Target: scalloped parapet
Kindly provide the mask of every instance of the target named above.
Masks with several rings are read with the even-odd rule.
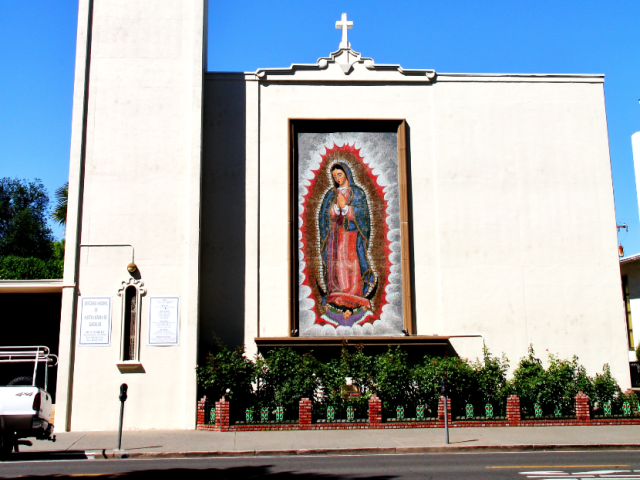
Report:
[[[258,69],[253,74],[256,80],[263,81],[307,81],[330,82],[356,82],[360,81],[381,82],[422,82],[431,83],[435,78],[437,73],[433,70],[423,69],[404,69],[398,64],[376,64],[372,58],[365,57],[348,46],[333,52],[327,57],[319,58],[315,64],[293,64],[288,68],[274,68]]]

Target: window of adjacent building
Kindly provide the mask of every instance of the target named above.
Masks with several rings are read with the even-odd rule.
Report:
[[[626,320],[627,324],[628,340],[629,349],[633,350],[635,347],[633,333],[632,320],[630,300],[628,278],[627,276],[623,276],[622,279],[623,294],[625,309]]]

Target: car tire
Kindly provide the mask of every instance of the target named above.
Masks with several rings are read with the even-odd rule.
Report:
[[[0,438],[0,459],[5,459],[9,458],[14,446],[14,439],[10,436],[2,435]]]
[[[23,376],[15,378],[8,383],[7,386],[31,386],[32,384],[32,377],[26,376]]]

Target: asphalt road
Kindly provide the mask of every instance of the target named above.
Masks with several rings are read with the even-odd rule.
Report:
[[[341,480],[363,478],[378,480],[397,479],[525,479],[529,480],[560,479],[640,479],[640,451],[591,451],[585,452],[488,453],[480,454],[429,454],[280,457],[157,459],[89,460],[48,460],[8,461],[0,464],[0,478],[24,478],[54,475],[60,478],[90,477],[127,479],[143,479],[212,480],[257,478],[296,480],[301,479],[324,480]]]

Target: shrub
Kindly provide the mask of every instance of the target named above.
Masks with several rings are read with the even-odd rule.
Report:
[[[319,369],[319,363],[311,353],[300,355],[290,348],[279,348],[271,351],[264,358],[258,357],[256,364],[257,401],[260,405],[276,405],[296,409],[298,403],[301,398],[315,399],[316,391],[319,387],[319,379],[317,373]]]
[[[562,360],[553,354],[549,354],[549,366],[541,378],[542,380],[539,386],[538,401],[543,404],[549,406],[559,406],[565,415],[573,411],[575,406],[575,397],[580,389],[588,394],[592,390],[589,379],[583,367],[578,364],[578,359],[575,355],[571,360]]]
[[[588,395],[594,409],[601,410],[605,402],[611,402],[616,411],[620,411],[623,402],[628,400],[633,410],[637,411],[637,399],[634,394],[626,395],[622,393],[608,366],[604,365],[603,372],[590,378],[575,356],[569,361],[549,353],[549,365],[546,370],[530,345],[527,357],[520,359],[511,381],[507,381],[506,374],[510,364],[505,356],[495,357],[485,347],[482,359],[471,362],[455,357],[424,357],[421,364],[410,366],[408,354],[399,347],[389,349],[384,353],[374,356],[366,356],[361,345],[351,352],[345,346],[338,357],[321,364],[311,353],[299,354],[290,348],[276,348],[252,361],[247,359],[242,347],[232,351],[220,345],[217,352],[209,355],[204,365],[197,367],[197,382],[213,400],[223,396],[239,404],[259,406],[281,406],[291,412],[296,411],[300,398],[310,398],[321,411],[327,404],[344,407],[347,402],[364,412],[368,400],[374,392],[379,396],[387,413],[393,413],[397,405],[424,405],[435,415],[443,378],[447,381],[454,411],[463,412],[465,403],[481,404],[490,403],[502,412],[508,395],[514,393],[521,398],[523,410],[531,415],[532,403],[540,403],[549,415],[557,405],[565,415],[573,412],[576,394],[581,391]],[[343,396],[341,388],[349,377],[362,396],[350,397]]]
[[[532,345],[529,345],[528,356],[521,359],[515,371],[511,385],[513,391],[522,401],[534,403],[539,401],[539,396],[541,391],[541,387],[544,380],[544,370],[541,360],[535,357],[535,353]]]
[[[415,368],[413,374],[416,387],[416,396],[419,403],[427,405],[432,414],[436,413],[438,400],[441,395],[442,379],[446,379],[448,390],[452,403],[452,408],[456,410],[463,409],[466,403],[473,400],[473,394],[477,387],[477,382],[475,378],[473,369],[468,362],[457,357],[437,357],[425,356],[422,364]]]
[[[578,357],[574,356],[571,360],[561,359],[553,354],[549,354],[549,365],[546,370],[542,367],[542,362],[536,357],[532,346],[530,346],[528,356],[522,359],[514,373],[514,377],[511,383],[512,391],[526,402],[542,404],[548,411],[558,406],[565,415],[573,412],[575,407],[575,397],[580,390],[590,397],[591,404],[597,407],[608,401],[617,401],[620,397],[620,388],[612,376],[608,365],[604,365],[604,372],[592,378],[588,376],[584,367],[579,364]]]
[[[349,398],[348,402],[357,404],[365,403],[375,390],[374,379],[375,375],[373,358],[364,354],[362,345],[358,345],[354,353],[349,352],[347,348],[343,347],[339,358],[333,359],[320,366],[320,377],[322,401],[335,405],[340,405],[345,403],[345,399],[341,394],[341,388],[345,383],[345,378],[352,378],[352,383],[361,393],[361,397]]]
[[[425,405],[434,413],[440,394],[442,383],[442,376],[437,362],[442,359],[428,356],[425,356],[422,364],[415,367],[413,372],[413,377],[416,388],[416,402]]]
[[[375,358],[375,371],[377,379],[376,391],[382,402],[383,408],[392,409],[398,405],[413,402],[416,398],[416,391],[415,384],[411,370],[408,364],[408,355],[399,346],[393,349],[390,346],[387,352],[380,355]]]
[[[620,393],[619,398],[619,409],[622,410],[622,405],[626,400],[629,404],[633,413],[638,413],[639,409],[638,408],[638,396],[633,390],[628,393]]]
[[[475,396],[472,392],[472,397],[475,401],[483,403],[486,402],[498,405],[503,405],[509,393],[507,378],[507,372],[509,368],[508,360],[503,354],[500,358],[492,356],[488,348],[484,345],[483,350],[483,360],[475,362],[472,366],[474,371],[472,376],[475,377],[477,387]]]
[[[608,364],[603,365],[603,373],[598,375],[598,372],[593,380],[593,394],[590,398],[591,403],[595,409],[601,410],[606,402],[612,402],[612,406],[616,404],[616,400],[621,396],[622,392],[616,380],[612,377],[610,368]]]
[[[205,365],[196,367],[196,376],[198,384],[203,388],[208,396],[216,402],[224,396],[227,400],[238,400],[242,402],[250,402],[253,394],[252,387],[255,367],[253,362],[246,358],[243,348],[239,347],[232,351],[220,344],[215,354],[209,353],[206,360]]]

